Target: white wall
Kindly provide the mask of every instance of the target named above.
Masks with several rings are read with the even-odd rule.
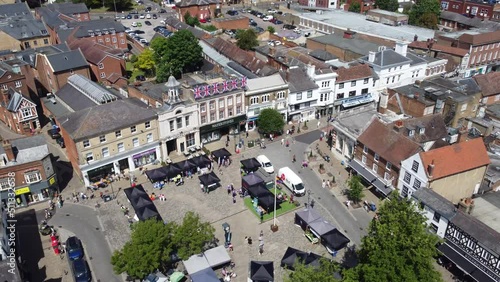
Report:
[[[362,90],[364,89],[368,89],[367,93],[371,94],[373,92],[374,88],[373,81],[373,77],[369,77],[366,83],[364,78],[362,79],[355,80],[355,86],[352,86],[352,81],[337,82],[335,85],[334,100],[334,101],[337,100],[337,95],[341,93],[345,94],[343,98],[348,98],[349,96],[349,92],[352,91],[356,91],[355,97],[356,96],[362,95]],[[340,88],[342,84],[343,82],[343,87],[342,89]]]
[[[172,111],[164,113],[159,113],[158,117],[159,139],[161,140],[169,136],[177,134],[181,132],[188,132],[194,129],[199,127],[199,119],[198,106],[194,103],[187,106],[178,106]],[[169,126],[170,120],[174,120],[174,124],[177,125],[175,119],[180,116],[182,117],[182,128],[177,128],[173,131],[171,131]],[[186,126],[185,121],[185,116],[189,116],[189,126]],[[177,115],[175,113],[181,110],[181,113]]]
[[[441,215],[439,219],[439,221],[434,220],[435,211],[430,208],[431,207],[425,206],[424,205],[424,209],[422,212],[425,218],[427,219],[426,224],[430,226],[432,224],[438,227],[436,234],[441,238],[444,238],[445,234],[448,224],[448,220]]]
[[[335,95],[335,86],[337,74],[335,73],[328,73],[326,74],[315,74],[310,78],[317,84],[319,88],[315,89],[316,95],[313,94],[313,98],[315,95],[317,98],[317,106],[320,107],[328,106],[333,104]],[[322,101],[321,97],[322,92],[324,94]],[[323,82],[327,82],[327,85],[323,84]],[[326,95],[325,94],[329,93],[329,95]]]
[[[397,188],[401,196],[403,189],[403,185],[409,188],[408,191],[408,197],[416,190],[413,186],[414,186],[416,180],[420,181],[420,187],[427,187],[428,183],[428,180],[426,172],[427,168],[423,167],[422,161],[418,153],[401,162],[401,167],[398,182],[398,186]],[[417,161],[419,165],[417,172],[412,170],[413,161]],[[409,183],[405,182],[404,178],[406,173],[407,171],[411,176]]]

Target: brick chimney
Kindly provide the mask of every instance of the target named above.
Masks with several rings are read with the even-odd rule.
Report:
[[[404,124],[402,120],[399,120],[394,122],[394,127],[395,131],[400,132],[402,129],[404,125]]]
[[[427,169],[427,173],[429,178],[432,178],[433,176],[434,166],[435,168],[434,160],[432,160],[431,164],[428,165]]]
[[[7,160],[10,161],[15,161],[15,157],[14,154],[13,149],[9,140],[3,140],[2,142],[2,146],[5,152]]]
[[[468,140],[468,130],[466,126],[465,125],[461,127],[458,133],[458,136],[457,143],[464,142]]]
[[[352,32],[349,28],[345,31],[344,32],[343,38],[350,39],[352,39],[355,33],[353,30]]]

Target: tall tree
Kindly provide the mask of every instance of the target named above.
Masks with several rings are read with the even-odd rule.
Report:
[[[268,32],[269,30],[269,33],[274,34],[276,31],[274,27],[272,26],[268,26],[267,29]]]
[[[107,7],[109,11],[115,11],[115,4],[116,6],[116,10],[117,12],[126,11],[130,10],[133,6],[132,0],[106,0],[104,1],[105,7]]]
[[[197,38],[188,30],[181,30],[176,32],[170,37],[166,39],[161,37],[153,40],[151,44],[151,47],[155,53],[155,62],[158,66],[156,72],[157,82],[165,82],[171,74],[178,78],[181,73],[197,70],[202,64],[202,49],[198,42]]]
[[[300,262],[295,264],[294,267],[295,270],[288,275],[284,280],[286,282],[308,282],[313,281],[330,282],[334,282],[341,281],[334,277],[334,274],[340,270],[339,266],[336,262],[323,258],[320,261],[320,267],[318,268],[307,266]]]
[[[155,63],[153,53],[151,49],[147,48],[138,56],[137,55],[137,60],[134,64],[135,67],[140,69],[144,71],[148,76],[154,75],[155,69]]]
[[[258,118],[258,124],[259,132],[266,134],[270,133],[281,132],[282,132],[285,123],[282,116],[277,110],[269,108],[268,108],[261,111]]]
[[[442,281],[440,274],[433,266],[433,257],[437,255],[436,245],[439,241],[438,237],[428,231],[426,220],[417,208],[414,203],[406,199],[400,199],[398,194],[394,191],[380,208],[378,212],[378,219],[373,220],[370,224],[367,236],[363,237],[361,248],[358,253],[359,265],[344,272],[344,282],[372,282],[403,281],[416,282],[420,281],[433,282]]]
[[[356,2],[352,2],[352,3],[349,7],[348,11],[351,12],[360,13],[361,9],[361,5],[357,0]]]
[[[85,3],[88,8],[99,8],[103,7],[103,3],[102,0],[74,0],[71,2],[76,3]]]
[[[207,242],[211,241],[214,237],[215,229],[209,224],[211,223],[201,221],[199,215],[192,212],[187,212],[184,217],[181,225],[176,226],[174,235],[172,238],[172,244],[175,246],[177,254],[180,258],[185,260],[189,258],[191,255],[203,252],[203,249]]]
[[[364,196],[363,189],[364,188],[361,182],[361,180],[359,176],[352,176],[347,182],[347,184],[349,188],[348,192],[348,196],[349,200],[351,200],[356,203],[360,202]]]
[[[236,35],[237,42],[237,46],[242,49],[245,50],[250,50],[258,45],[257,35],[253,29],[248,29],[246,30],[239,30]]]
[[[185,23],[189,25],[194,27],[195,26],[199,26],[200,24],[199,19],[196,17],[192,17],[188,10],[184,15],[184,19]]]
[[[398,10],[399,6],[398,0],[376,0],[375,2],[375,6],[380,9],[388,11],[394,12]]]
[[[417,0],[415,4],[411,8],[409,14],[409,22],[410,24],[434,29],[437,28],[437,25],[440,14],[441,8],[439,1],[429,0]]]

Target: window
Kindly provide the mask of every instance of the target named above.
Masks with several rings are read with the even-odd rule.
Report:
[[[312,90],[308,90],[310,91],[307,91],[307,98],[312,98],[313,91]]]
[[[413,188],[417,190],[421,187],[421,184],[420,180],[416,179],[414,181]]]
[[[284,99],[285,97],[285,91],[281,91],[277,92],[275,96],[276,96],[276,99]]]
[[[414,172],[418,172],[419,164],[418,162],[414,160],[412,165],[412,169]]]
[[[329,87],[330,81],[323,81],[321,85],[322,89],[323,88]]]
[[[406,198],[408,195],[409,188],[408,187],[403,185],[402,191],[401,194],[402,197]]]
[[[180,117],[176,118],[176,123],[177,129],[178,129],[182,128],[183,124],[182,126],[182,119],[183,118]]]
[[[120,42],[121,44],[125,44],[125,40],[123,39],[121,39]]]
[[[8,90],[8,85],[6,84],[2,84],[2,89],[4,90]]]
[[[430,231],[434,233],[437,233],[438,229],[438,226],[433,223],[431,223],[430,226]]]
[[[225,114],[224,110],[220,110],[222,111],[219,111],[219,119],[224,119],[225,115]]]
[[[147,143],[149,143],[153,142],[153,135],[152,133],[148,133],[146,137]]]
[[[369,78],[365,78],[364,80],[364,84],[368,84],[369,82]]]
[[[441,2],[441,7],[445,10],[449,9],[448,8],[448,4],[450,3],[446,2]]]
[[[195,144],[195,134],[193,133],[191,133],[186,135],[186,146],[189,147],[194,146]]]
[[[105,38],[105,39],[106,42],[110,42],[110,39],[109,38]]]
[[[11,186],[10,178],[6,177],[5,178],[1,178],[0,181],[0,190],[5,190],[10,189],[12,185]]]
[[[391,178],[391,174],[387,172],[385,172],[384,175],[384,180],[389,181]]]
[[[352,97],[356,95],[356,91],[349,91],[349,97]]]
[[[15,87],[18,88],[22,87],[22,82],[20,81],[15,81]]]
[[[210,110],[214,110],[215,108],[215,101],[211,101],[209,104]]]
[[[100,75],[101,78],[105,78],[106,76],[104,72],[101,72]]]
[[[364,88],[363,90],[362,88],[361,94],[367,94],[368,92],[368,88]]]
[[[344,93],[341,93],[337,94],[337,99],[343,99],[344,97]]]
[[[133,138],[132,143],[133,141],[133,147],[138,147],[139,145],[139,139],[137,138]]]
[[[461,112],[462,112],[466,111],[467,107],[467,104],[463,104],[461,107]]]
[[[434,212],[433,221],[438,222],[440,221],[441,216],[438,212]]]
[[[411,178],[411,174],[409,172],[405,172],[404,178],[404,182],[408,183],[409,184],[410,184]]]
[[[413,135],[414,137],[414,131],[412,128],[410,131],[409,129],[408,136],[412,137]]]
[[[215,113],[210,113],[210,121],[215,121],[216,120],[216,116]]]
[[[108,147],[104,147],[103,149],[102,147],[102,157],[108,157],[109,155],[109,151]]]
[[[251,97],[250,100],[250,105],[253,105],[258,103],[258,97]]]
[[[86,161],[88,162],[92,162],[94,160],[93,155],[93,154],[94,153],[90,152],[86,154]]]
[[[169,123],[169,127],[171,132],[175,130],[174,120],[170,120]]]
[[[366,154],[368,153],[368,148],[365,144],[363,148],[363,153]]]
[[[377,162],[379,161],[379,155],[375,153],[374,156],[374,161]]]
[[[241,95],[238,95],[236,98],[236,103],[241,103]]]
[[[112,40],[113,43],[116,43],[117,42],[117,38],[115,37],[113,37]]]
[[[207,117],[205,116],[201,116],[201,124],[205,124],[207,121]]]
[[[240,114],[241,112],[241,106],[237,106],[236,109],[236,114]]]
[[[269,102],[269,94],[265,94],[267,95],[262,95],[261,98],[262,103],[267,102]]]
[[[339,89],[344,89],[344,83],[340,83],[339,85]]]
[[[296,100],[302,100],[302,93],[297,93],[296,96]]]
[[[396,82],[395,81],[395,76],[393,76],[392,79],[392,83]]]
[[[378,165],[377,164],[373,164],[372,169],[375,173],[378,171]]]
[[[229,106],[233,105],[233,99],[232,98],[228,98],[227,101],[227,105]]]
[[[185,116],[185,126],[188,127],[190,123],[189,124],[190,116]]]
[[[206,112],[206,104],[204,103],[200,105],[200,111],[203,112],[201,113]]]
[[[100,137],[99,135],[99,139],[101,143],[102,143],[106,142],[106,136],[105,135],[101,135]]]
[[[362,163],[365,164],[366,164],[367,159],[366,156],[363,155],[362,158]]]
[[[224,101],[225,100],[221,99],[219,101],[219,108],[223,108],[224,106]]]
[[[98,66],[99,69],[104,69],[104,67],[103,63],[99,63]]]
[[[44,39],[44,43],[45,45],[49,44],[49,43],[48,39]]]
[[[387,162],[386,165],[386,169],[389,170],[392,168],[392,164],[389,162]]]
[[[25,171],[24,176],[26,183],[33,183],[41,181],[41,175],[39,170],[35,170],[33,171],[26,172]]]
[[[146,122],[145,123],[145,128],[147,129],[151,128],[151,123],[152,122],[148,121]]]
[[[28,118],[32,116],[32,113],[31,108],[23,108],[21,111],[21,118],[23,119]]]
[[[123,152],[124,150],[124,144],[123,143],[119,143],[118,142],[117,147],[118,152]]]
[[[228,117],[232,117],[233,115],[233,110],[234,109],[230,108],[228,110]]]
[[[351,87],[352,87],[356,86],[356,81],[351,81]]]
[[[130,129],[131,133],[135,133],[136,131],[136,126],[131,126]]]
[[[89,140],[85,140],[81,143],[83,143],[83,147],[86,148],[90,147],[90,141]]]

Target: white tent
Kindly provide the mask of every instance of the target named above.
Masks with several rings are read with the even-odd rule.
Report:
[[[200,255],[195,255],[191,256],[188,260],[184,261],[183,262],[184,265],[186,270],[189,274],[192,274],[208,268],[211,268],[207,260],[203,254],[198,254]]]
[[[231,260],[231,259],[225,247],[223,246],[219,246],[208,250],[204,252],[205,257],[210,267],[215,268],[221,265],[228,264]]]

